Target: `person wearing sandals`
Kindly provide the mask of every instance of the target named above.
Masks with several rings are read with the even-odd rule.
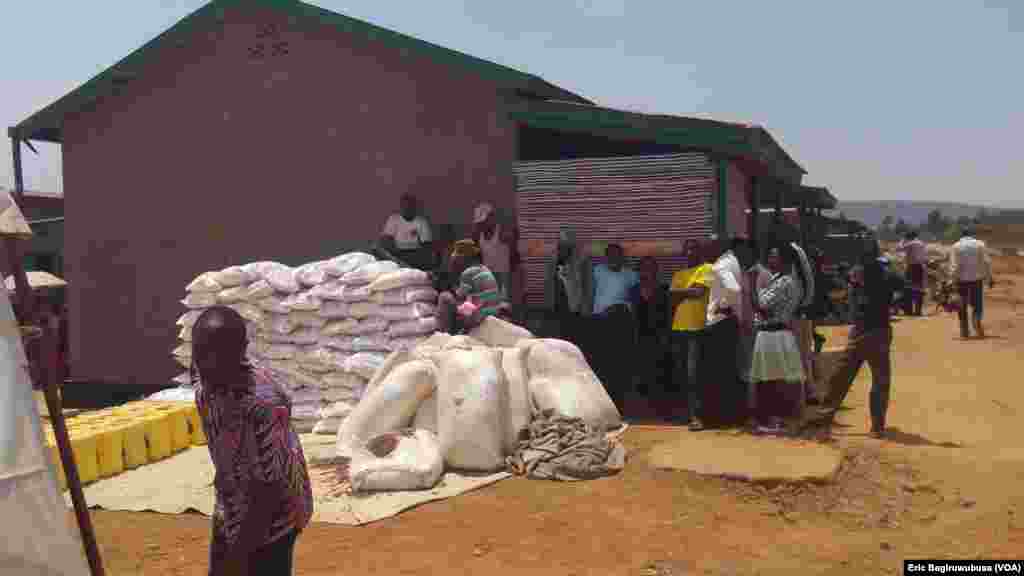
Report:
[[[684,253],[687,268],[677,271],[673,276],[669,295],[672,318],[670,342],[673,361],[672,378],[672,388],[685,397],[687,409],[687,423],[691,431],[698,431],[704,428],[701,412],[704,391],[699,380],[699,369],[705,337],[706,318],[709,301],[709,288],[712,281],[712,264],[704,262],[699,243],[693,238],[684,243]]]
[[[757,331],[754,343],[748,397],[751,416],[747,423],[752,429],[770,432],[782,432],[784,421],[798,416],[803,404],[805,375],[799,346],[791,327],[794,314],[802,301],[806,283],[803,267],[798,264],[799,257],[791,244],[769,250],[766,263],[772,275],[769,285],[758,293],[755,305],[755,327]]]

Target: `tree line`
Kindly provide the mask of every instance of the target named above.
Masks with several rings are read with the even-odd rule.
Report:
[[[907,232],[916,231],[922,239],[930,241],[953,242],[959,237],[960,231],[963,227],[983,223],[988,216],[986,209],[980,209],[974,217],[962,216],[955,219],[948,217],[936,208],[930,212],[925,221],[916,226],[905,222],[902,218],[897,220],[890,215],[886,215],[876,231],[880,240],[901,240]]]

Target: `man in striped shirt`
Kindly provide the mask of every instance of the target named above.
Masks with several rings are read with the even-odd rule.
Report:
[[[443,292],[438,299],[437,317],[439,330],[452,334],[462,333],[474,329],[485,317],[498,315],[506,306],[498,283],[494,275],[482,262],[481,252],[478,245],[472,240],[462,240],[455,243],[451,259],[451,276],[459,278],[454,292]]]

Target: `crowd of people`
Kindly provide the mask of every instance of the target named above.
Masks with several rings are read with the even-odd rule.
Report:
[[[686,406],[686,417],[676,418],[696,432],[708,425],[745,421],[751,431],[783,434],[800,425],[805,405],[825,403],[822,414],[839,405],[862,362],[869,362],[875,375],[873,396],[880,407],[889,392],[888,347],[878,345],[886,336],[893,296],[900,288],[881,260],[877,243],[865,250],[865,257],[852,275],[855,334],[848,360],[828,385],[826,399],[816,393],[814,351],[820,343],[813,322],[824,314],[831,281],[823,272],[820,252],[811,254],[794,242],[761,249],[755,242],[742,238],[689,239],[684,245],[685,267],[675,272],[668,287],[659,282],[660,271],[655,258],[643,258],[635,270],[627,265],[623,246],[609,243],[600,263],[583,249],[571,229],[561,231],[555,251],[544,267],[543,336],[562,338],[578,343],[621,411],[630,393],[659,397],[661,407]],[[437,317],[439,329],[453,334],[468,331],[489,315],[507,316],[522,303],[522,271],[515,226],[502,225],[493,206],[484,202],[474,210],[470,237],[457,241],[452,226],[443,226],[436,241],[413,196],[403,196],[399,212],[388,218],[378,246],[404,261],[432,271],[440,294]],[[875,433],[880,436],[884,427],[884,408],[877,408]],[[911,267],[908,276],[919,283],[920,269]],[[918,255],[917,245],[908,237],[908,250]]]

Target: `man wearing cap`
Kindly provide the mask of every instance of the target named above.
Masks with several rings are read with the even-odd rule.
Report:
[[[432,235],[430,223],[420,213],[418,200],[412,194],[406,193],[401,196],[399,212],[389,216],[386,222],[379,241],[379,248],[408,264],[419,267],[429,267],[425,260],[433,258],[429,248],[432,242]]]
[[[509,227],[504,227],[499,223],[493,206],[489,203],[481,203],[475,208],[473,220],[473,237],[481,251],[483,263],[490,269],[497,281],[501,292],[507,299],[510,294],[510,276],[512,265],[514,231]]]
[[[975,331],[979,337],[984,338],[985,332],[982,324],[983,314],[983,281],[988,279],[990,287],[995,284],[991,274],[991,265],[985,243],[975,238],[971,228],[964,228],[961,233],[961,238],[953,245],[950,257],[952,278],[957,282],[961,303],[959,310],[960,332],[963,339],[969,338],[970,334],[968,319],[968,305],[972,309]]]

